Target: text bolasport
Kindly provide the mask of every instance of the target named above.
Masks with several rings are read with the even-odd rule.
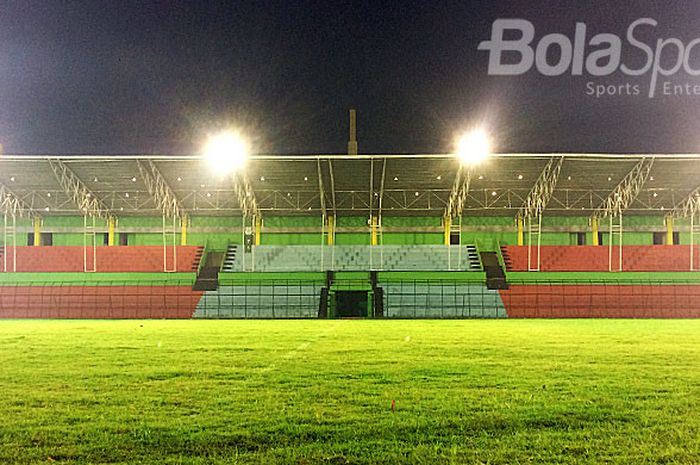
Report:
[[[634,67],[626,64],[627,55],[623,54],[623,39],[612,33],[599,33],[588,39],[586,23],[576,23],[573,40],[563,33],[553,33],[545,35],[535,42],[535,27],[530,21],[523,19],[498,19],[493,23],[490,40],[481,42],[477,49],[489,52],[488,74],[503,76],[521,75],[531,70],[534,65],[538,72],[546,76],[560,76],[567,73],[573,76],[590,76],[598,78],[612,75],[617,72],[630,77],[648,77],[648,97],[653,98],[660,86],[663,95],[679,95],[678,91],[690,89],[685,95],[694,95],[693,88],[695,83],[681,84],[682,89],[668,82],[659,85],[659,77],[667,78],[682,72],[691,77],[700,77],[700,37],[686,43],[677,38],[657,38],[654,43],[647,43],[638,38],[643,28],[655,29],[658,23],[653,18],[640,18],[630,24],[625,35],[625,52],[642,59],[643,64]],[[639,85],[629,87],[625,83],[619,89],[632,95],[638,95],[641,91]],[[587,94],[593,85],[593,93],[601,85],[610,90],[606,84],[588,82]],[[507,53],[508,61],[503,59]],[[516,39],[505,39],[512,36]]]

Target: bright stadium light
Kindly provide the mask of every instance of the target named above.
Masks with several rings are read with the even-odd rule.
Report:
[[[491,144],[487,134],[482,130],[474,130],[459,137],[456,143],[456,154],[460,161],[464,165],[477,165],[489,157],[491,153]]]
[[[245,166],[249,153],[249,147],[248,143],[240,134],[231,131],[227,131],[209,137],[204,150],[204,155],[208,164],[212,171],[222,176],[241,170]]]

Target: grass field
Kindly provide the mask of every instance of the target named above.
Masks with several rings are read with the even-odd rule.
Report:
[[[0,321],[0,463],[162,463],[171,464],[248,463],[311,464],[382,463],[389,464],[476,463],[503,464],[530,463],[700,463],[700,321],[618,320],[404,321],[323,321]]]

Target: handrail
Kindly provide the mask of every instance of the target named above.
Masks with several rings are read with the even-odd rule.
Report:
[[[219,265],[219,273],[221,273],[223,269],[225,261],[226,261],[226,255],[228,252],[230,245],[231,247],[231,242],[230,238],[227,238],[225,247],[223,252],[224,256]],[[240,259],[238,258],[240,257],[236,256],[236,260]]]
[[[502,254],[502,247],[501,242],[499,239],[497,242],[497,249],[496,251],[498,259],[499,264],[504,271],[505,272],[507,272],[505,261]]]
[[[207,238],[203,247],[201,259],[200,259],[196,273],[199,275],[199,273],[204,265],[209,250],[209,239]]]

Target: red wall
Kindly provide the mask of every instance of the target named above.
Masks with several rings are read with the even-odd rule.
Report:
[[[700,318],[700,285],[517,285],[511,285],[509,290],[499,291],[509,317],[516,318]]]
[[[202,295],[201,291],[192,291],[190,286],[5,286],[0,286],[0,318],[144,318],[191,318]]]

